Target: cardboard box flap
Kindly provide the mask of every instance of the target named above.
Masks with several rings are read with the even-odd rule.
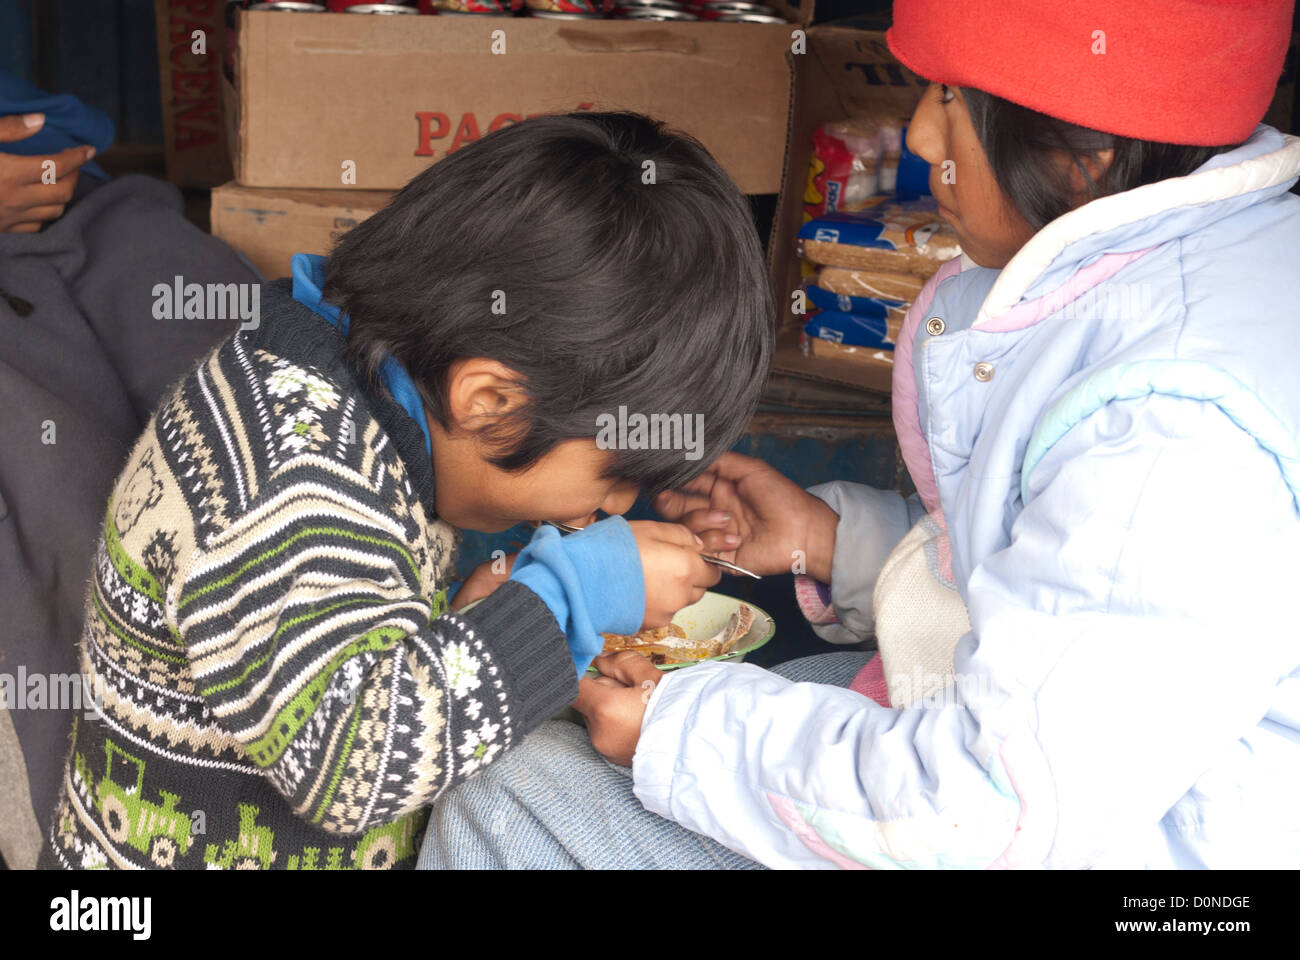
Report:
[[[809,52],[819,68],[817,80],[833,97],[843,117],[871,114],[893,113],[906,122],[928,83],[894,58],[886,43],[883,31],[861,29],[850,25],[857,21],[837,21],[811,28],[813,39]]]
[[[807,55],[794,57],[795,91],[789,127],[789,145],[782,189],[769,246],[773,294],[782,318],[774,369],[787,374],[884,393],[889,391],[889,377],[854,363],[803,355],[796,342],[806,316],[793,314],[794,292],[800,288],[800,263],[794,248],[795,235],[803,221],[803,197],[812,150],[811,135],[821,123],[857,116],[892,114],[906,121],[927,84],[891,56],[882,31],[861,29],[851,24],[856,20],[809,27]]]
[[[347,231],[387,204],[393,195],[390,191],[252,188],[229,182],[211,192],[211,232],[243,255],[268,279],[290,275],[290,258],[297,252],[327,254]]]
[[[586,109],[624,109],[647,113],[700,139],[745,193],[777,193],[780,188],[792,78],[786,57],[792,43],[790,25],[682,23],[647,23],[632,21],[482,20],[472,17],[361,17],[242,12],[239,19],[239,123],[238,180],[245,185],[338,188],[396,189],[436,160],[491,131],[530,115]]]

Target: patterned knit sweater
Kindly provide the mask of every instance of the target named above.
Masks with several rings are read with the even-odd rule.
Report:
[[[291,298],[287,280],[265,286],[260,328],[238,333],[214,350],[164,399],[117,482],[107,508],[87,602],[80,658],[98,708],[79,715],[42,866],[317,869],[412,867],[432,799],[484,766],[576,696],[576,675],[563,635],[547,607],[523,585],[508,582],[467,615],[445,613],[446,579],[452,565],[456,533],[433,515],[433,474],[419,426],[388,397],[368,390],[343,356],[339,332]]]

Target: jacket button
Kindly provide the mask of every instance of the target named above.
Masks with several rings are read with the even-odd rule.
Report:
[[[928,332],[931,336],[937,336],[943,333],[946,325],[943,319],[938,317],[932,317],[927,321],[926,328]]]
[[[993,365],[987,362],[980,362],[974,365],[974,375],[976,379],[982,382],[989,382],[993,377],[994,373],[994,369]]]

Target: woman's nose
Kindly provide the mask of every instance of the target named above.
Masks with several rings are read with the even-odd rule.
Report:
[[[942,106],[934,92],[934,84],[921,99],[909,123],[906,141],[909,150],[933,166],[941,163],[945,158],[946,147],[942,130],[941,117]]]

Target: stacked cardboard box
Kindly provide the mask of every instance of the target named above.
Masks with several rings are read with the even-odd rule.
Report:
[[[650,114],[700,139],[746,194],[777,194],[782,186],[795,61],[805,48],[813,4],[772,0],[792,22],[783,25],[697,22],[580,21],[462,16],[381,17],[326,13],[239,12],[232,75],[222,81],[228,138],[233,150],[235,180],[212,191],[212,230],[251,259],[269,277],[284,275],[293,252],[326,252],[341,232],[384,205],[393,192],[429,165],[492,130],[535,114],[583,109],[627,109]]]

